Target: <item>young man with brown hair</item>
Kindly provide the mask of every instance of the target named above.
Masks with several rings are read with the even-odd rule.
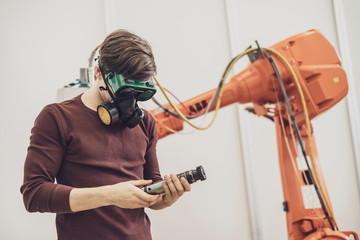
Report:
[[[145,81],[156,74],[156,67],[150,45],[143,39],[125,30],[117,30],[110,34],[102,44],[99,53],[99,65],[95,66],[96,81],[87,92],[72,99],[58,104],[47,105],[38,116],[33,127],[24,170],[24,183],[21,188],[26,209],[30,212],[57,212],[56,221],[58,239],[151,239],[150,222],[143,208],[161,209],[170,206],[186,191],[190,191],[190,184],[183,178],[179,180],[174,174],[166,176],[163,184],[165,195],[150,195],[141,190],[142,186],[161,180],[156,153],[157,132],[154,118],[147,112],[138,109],[135,95],[131,95],[129,99],[120,99],[106,80],[110,74],[120,74],[128,79],[135,79],[140,82]],[[100,121],[96,112],[99,105],[111,101],[115,104],[120,105],[120,123],[107,125]],[[130,127],[123,124],[136,113],[140,113],[136,123]],[[129,114],[122,114],[122,109]],[[121,106],[127,106],[125,110]]]

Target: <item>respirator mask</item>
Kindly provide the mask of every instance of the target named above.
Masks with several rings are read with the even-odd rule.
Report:
[[[102,123],[106,125],[111,125],[119,122],[128,127],[131,128],[135,127],[144,117],[144,113],[142,109],[140,109],[137,103],[139,101],[146,101],[152,98],[156,91],[154,84],[153,79],[143,80],[128,79],[123,75],[110,72],[106,75],[102,73],[106,88],[100,86],[100,90],[107,90],[112,98],[111,102],[105,102],[97,107],[97,114]]]

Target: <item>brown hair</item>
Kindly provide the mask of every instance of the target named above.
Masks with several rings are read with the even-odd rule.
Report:
[[[122,29],[119,29],[108,35],[102,44],[99,51],[100,56],[99,63],[104,73],[107,73],[111,71],[122,74],[127,78],[142,80],[148,79],[156,74],[156,66],[150,44],[145,40],[134,34]]]

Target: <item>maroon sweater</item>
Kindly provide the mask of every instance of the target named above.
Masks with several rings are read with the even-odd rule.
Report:
[[[113,206],[109,206],[75,213],[71,212],[69,204],[69,194],[73,187],[79,188],[103,186],[131,180],[146,179],[161,180],[156,153],[157,134],[154,119],[149,113],[145,111],[145,117],[135,128],[130,129],[121,125],[107,126],[103,125],[95,112],[84,105],[80,95],[72,99],[58,104],[52,104],[45,107],[37,118],[31,133],[30,142],[24,168],[24,183],[21,188],[26,209],[31,212],[52,212],[57,213],[56,220],[58,239],[85,239],[89,240],[94,239],[151,239],[149,219],[143,209],[124,209]]]

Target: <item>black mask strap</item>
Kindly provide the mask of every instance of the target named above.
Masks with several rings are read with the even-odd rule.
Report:
[[[106,88],[102,87],[101,85],[100,90],[100,91],[107,90],[113,101],[115,101],[115,97],[111,91],[105,77],[105,74],[99,62],[98,64],[99,68],[101,73],[106,86]]]

